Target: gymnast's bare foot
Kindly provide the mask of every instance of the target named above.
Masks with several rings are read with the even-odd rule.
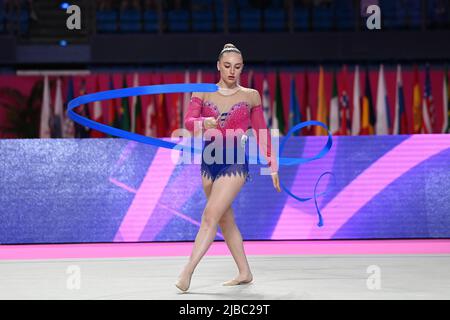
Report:
[[[189,289],[192,275],[193,272],[188,270],[183,270],[183,271],[180,275],[177,282],[175,284],[176,287],[182,291],[185,292]]]
[[[249,273],[239,274],[237,277],[222,284],[224,286],[232,286],[244,284],[247,284],[253,281],[253,277],[250,271]]]

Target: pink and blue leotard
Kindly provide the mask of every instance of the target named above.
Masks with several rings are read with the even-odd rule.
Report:
[[[214,117],[219,121],[216,130],[219,130],[223,138],[220,145],[216,144],[216,148],[211,148],[211,154],[214,158],[213,164],[205,155],[205,149],[210,144],[218,141],[217,136],[212,135],[210,139],[205,139],[202,156],[201,172],[202,176],[214,180],[221,176],[238,174],[246,176],[246,181],[250,180],[248,156],[245,152],[245,145],[241,145],[241,137],[247,130],[251,126],[254,130],[260,150],[264,154],[272,172],[276,171],[275,161],[271,160],[271,137],[265,121],[262,105],[253,106],[248,102],[243,100],[234,104],[227,110],[221,113],[219,107],[214,103],[206,99],[203,100],[198,97],[192,97],[190,101],[189,106],[184,118],[185,126],[189,131],[194,132],[194,125],[198,120],[198,125],[205,131],[204,135],[207,136],[210,129],[206,129],[204,125],[204,120],[208,117]],[[214,153],[219,145],[222,155]],[[243,159],[237,155],[244,155]]]

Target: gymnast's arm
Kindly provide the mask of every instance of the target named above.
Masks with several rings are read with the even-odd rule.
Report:
[[[184,122],[186,129],[194,133],[195,126],[193,125],[197,122],[200,122],[200,124],[197,128],[205,129],[204,125],[204,121],[207,117],[202,117],[201,114],[203,99],[202,93],[193,92],[189,104],[188,109],[184,117]]]
[[[254,133],[257,138],[257,141],[261,151],[265,156],[267,161],[270,168],[271,173],[278,172],[278,166],[276,156],[273,160],[271,156],[272,156],[271,147],[272,147],[270,131],[267,127],[266,122],[264,116],[262,104],[260,95],[257,90],[252,90],[251,95],[252,105],[250,119],[251,117],[251,125],[254,130]]]

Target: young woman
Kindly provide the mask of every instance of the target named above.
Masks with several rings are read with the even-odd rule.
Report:
[[[220,73],[219,90],[211,93],[193,93],[190,102],[188,110],[185,116],[185,125],[188,130],[193,131],[200,126],[207,133],[209,129],[215,129],[222,134],[222,144],[216,144],[211,155],[215,158],[215,162],[207,161],[206,151],[210,143],[219,143],[221,139],[215,136],[205,142],[203,150],[201,169],[203,187],[208,201],[204,209],[200,228],[198,232],[190,258],[180,274],[176,287],[184,292],[188,290],[193,272],[215,238],[219,225],[229,249],[237,265],[239,274],[233,279],[222,284],[225,285],[237,285],[251,282],[253,278],[244,250],[241,234],[235,222],[232,203],[246,181],[249,181],[248,157],[245,153],[244,159],[238,159],[239,151],[246,146],[241,139],[250,124],[255,131],[258,143],[263,153],[267,158],[273,184],[276,190],[280,193],[279,179],[277,169],[276,159],[271,159],[271,151],[270,134],[266,126],[259,92],[250,88],[245,88],[239,85],[239,80],[243,67],[243,58],[241,53],[233,44],[226,44],[218,57],[217,68]],[[215,155],[216,148],[222,146],[222,154]],[[234,157],[230,160],[230,150],[234,151]],[[229,147],[230,140],[233,147]]]

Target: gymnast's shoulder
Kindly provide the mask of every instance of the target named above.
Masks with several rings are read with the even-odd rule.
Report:
[[[246,92],[247,95],[252,108],[257,106],[261,105],[261,97],[259,91],[255,89],[243,87],[243,91]]]
[[[204,92],[192,92],[191,99],[194,98],[198,98],[203,101],[204,97]]]

